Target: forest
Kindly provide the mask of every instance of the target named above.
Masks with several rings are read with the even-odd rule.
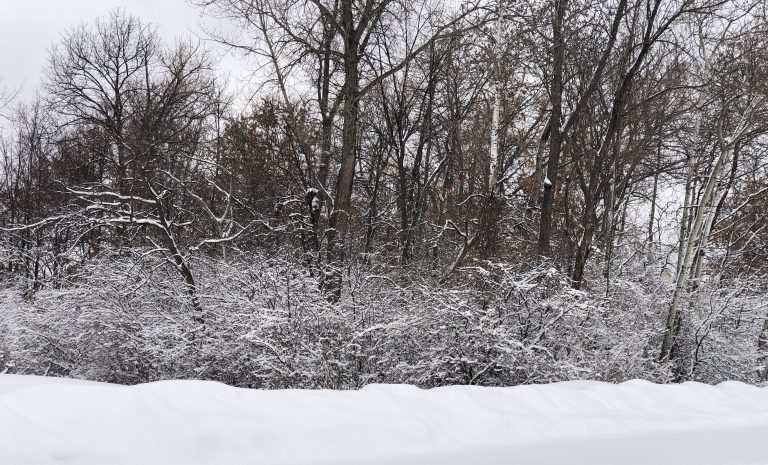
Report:
[[[240,387],[350,389],[373,383],[405,383],[425,387],[459,384],[501,386],[583,379],[617,382],[637,378],[662,383],[686,381],[768,384],[768,2],[756,0],[192,0],[201,13],[223,26],[170,43],[161,39],[156,26],[123,9],[69,28],[52,47],[34,98],[22,99],[0,81],[0,342],[0,373],[62,376],[126,384],[166,379],[208,379]],[[210,46],[214,43],[253,67],[252,85],[229,80]]]

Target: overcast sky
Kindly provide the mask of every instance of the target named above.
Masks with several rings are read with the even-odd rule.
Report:
[[[189,4],[187,0],[0,0],[0,73],[4,86],[14,90],[22,87],[21,99],[29,97],[37,86],[51,46],[60,39],[62,32],[84,22],[90,22],[109,13],[113,9],[122,8],[146,22],[155,24],[160,35],[167,42],[172,42],[175,38],[188,35],[202,36],[201,25],[204,19],[198,9]],[[229,56],[221,65],[225,68],[237,68],[237,60]],[[243,72],[239,69],[232,69],[237,74]]]

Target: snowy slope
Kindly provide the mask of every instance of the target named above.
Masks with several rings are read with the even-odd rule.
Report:
[[[616,385],[593,382],[575,382],[507,388],[454,387],[427,390],[395,385],[376,385],[352,392],[322,391],[250,391],[202,381],[168,381],[128,387],[71,380],[0,375],[0,464],[71,464],[351,464],[370,465],[399,464],[529,464],[608,465],[631,464],[768,464],[768,390],[731,382],[712,387],[694,383],[663,386],[637,381]]]

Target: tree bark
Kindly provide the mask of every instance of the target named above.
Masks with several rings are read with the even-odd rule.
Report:
[[[328,242],[328,264],[329,268],[326,279],[327,295],[332,302],[338,301],[341,295],[343,265],[345,260],[345,237],[348,227],[353,187],[359,113],[360,86],[358,44],[358,35],[354,24],[352,0],[343,0],[342,5],[342,21],[345,44],[344,63],[344,99],[342,113],[343,120],[342,137],[341,164],[336,184],[333,210],[329,219]]]
[[[555,191],[557,186],[559,166],[562,147],[562,133],[561,128],[562,110],[564,52],[563,23],[567,4],[567,0],[556,0],[555,15],[553,21],[553,69],[551,89],[550,93],[551,113],[549,125],[549,150],[544,187],[539,233],[538,250],[541,255],[551,255],[551,241]]]
[[[680,244],[684,247],[680,252],[681,258],[672,299],[667,315],[665,330],[660,351],[659,360],[664,362],[669,360],[679,331],[680,311],[680,306],[684,296],[692,282],[693,278],[700,274],[695,268],[704,250],[714,217],[714,212],[719,202],[719,197],[726,194],[718,190],[724,168],[731,161],[734,154],[736,144],[748,128],[751,116],[755,109],[762,102],[762,98],[755,98],[750,104],[742,118],[742,123],[727,143],[722,133],[723,119],[730,106],[727,102],[721,113],[718,131],[718,139],[721,147],[719,156],[708,178],[685,241]]]

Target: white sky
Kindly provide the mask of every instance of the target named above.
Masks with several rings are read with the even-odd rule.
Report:
[[[185,36],[203,36],[201,24],[215,24],[201,14],[199,9],[189,4],[188,0],[0,0],[0,75],[3,79],[2,85],[13,91],[21,89],[20,99],[30,98],[39,83],[42,70],[46,64],[50,47],[59,40],[63,32],[83,22],[89,23],[117,8],[121,8],[145,22],[154,24],[164,41],[171,43],[177,38]],[[225,56],[220,67],[240,78],[246,71],[234,56]],[[222,51],[214,45],[208,45],[207,48]]]

